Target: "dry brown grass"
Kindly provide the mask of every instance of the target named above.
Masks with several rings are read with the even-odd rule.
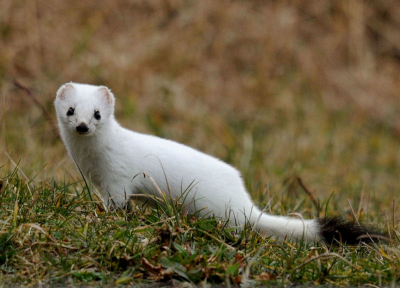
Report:
[[[0,123],[0,165],[9,163],[3,152],[7,151],[15,162],[21,160],[21,168],[31,177],[47,164],[38,179],[46,181],[55,175],[59,178],[77,177],[76,172],[60,142],[56,140],[42,112],[23,91],[14,87],[14,78],[30,89],[53,115],[52,101],[58,86],[69,81],[108,85],[117,96],[117,117],[126,127],[145,132],[153,133],[180,141],[222,158],[240,168],[252,192],[264,190],[265,183],[273,184],[272,194],[285,190],[285,179],[300,175],[313,191],[326,198],[333,191],[363,191],[368,195],[376,193],[391,199],[400,189],[398,181],[400,157],[398,150],[400,97],[398,97],[400,68],[400,4],[396,1],[110,1],[20,1],[2,0],[0,4],[0,90],[1,94]]]
[[[148,259],[157,266],[165,253],[156,245],[144,253],[128,252],[109,243],[130,243],[132,235],[145,237],[131,228],[158,221],[152,215],[133,213],[134,222],[121,211],[99,216],[98,222],[91,222],[83,215],[93,216],[92,206],[79,199],[69,203],[69,192],[82,189],[83,184],[72,184],[67,190],[61,183],[72,183],[81,178],[43,112],[28,93],[14,84],[17,80],[36,97],[54,118],[53,99],[60,84],[71,81],[105,85],[111,88],[117,97],[116,118],[126,127],[179,141],[219,157],[239,168],[255,201],[264,205],[270,200],[272,213],[286,215],[293,211],[314,217],[318,212],[298,184],[297,176],[316,199],[325,204],[332,192],[333,196],[319,213],[338,214],[353,211],[359,219],[389,231],[392,243],[375,247],[338,248],[332,252],[289,243],[261,245],[258,236],[240,245],[237,255],[252,255],[264,246],[266,251],[252,268],[251,280],[274,276],[281,285],[296,283],[346,285],[388,285],[399,280],[398,222],[400,159],[399,145],[400,129],[400,2],[394,0],[282,1],[144,0],[122,1],[44,1],[0,0],[0,180],[14,169],[11,158],[30,179],[39,173],[34,182],[37,190],[31,192],[22,175],[7,178],[0,189],[1,219],[0,244],[2,248],[0,273],[16,283],[53,283],[53,278],[80,281],[101,281],[106,276],[108,283],[134,283],[136,277],[147,279],[150,275],[141,261]],[[227,241],[225,233],[210,221],[213,238],[200,234],[181,239],[183,246],[190,237],[200,253],[208,254],[206,263],[213,259],[214,270],[204,270],[203,264],[192,263],[184,250],[182,259],[179,249],[170,255],[173,261],[201,269],[215,284],[230,278],[239,284],[242,266],[229,267],[236,256],[228,253],[223,263],[220,242]],[[112,267],[122,252],[131,261],[123,274]],[[66,254],[51,243],[58,239],[79,248]],[[180,219],[193,234],[193,227],[209,220],[198,220],[197,224]],[[32,225],[41,225],[45,232],[30,233]],[[148,231],[150,240],[160,228],[154,227]],[[197,283],[205,277],[192,274],[191,279]],[[42,239],[46,233],[53,233],[53,238]],[[345,261],[334,259],[339,254]],[[275,275],[265,273],[272,269]]]

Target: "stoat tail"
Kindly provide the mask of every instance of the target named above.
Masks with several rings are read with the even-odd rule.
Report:
[[[295,240],[304,239],[308,241],[322,241],[328,244],[346,243],[350,245],[354,245],[363,242],[379,241],[381,239],[386,237],[383,234],[375,232],[357,224],[357,223],[346,221],[339,217],[321,218],[310,220],[306,220],[296,217],[284,217],[271,215],[257,211],[253,217],[251,217],[250,222],[267,235],[272,235],[280,239],[286,238]]]

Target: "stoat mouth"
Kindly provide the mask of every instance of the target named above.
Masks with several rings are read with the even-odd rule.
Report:
[[[76,134],[80,135],[78,136],[86,137],[94,135],[94,132],[89,131],[87,132],[77,132],[76,130]]]

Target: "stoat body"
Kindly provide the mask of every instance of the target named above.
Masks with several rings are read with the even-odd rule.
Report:
[[[107,87],[73,83],[67,83],[59,88],[55,101],[55,105],[61,137],[69,153],[86,178],[93,182],[98,187],[107,203],[124,207],[131,196],[145,193],[159,197],[160,190],[167,194],[168,198],[184,200],[191,213],[199,211],[196,215],[203,216],[212,214],[223,219],[229,219],[231,225],[236,226],[250,223],[265,234],[281,238],[287,236],[293,239],[299,239],[331,241],[335,238],[352,242],[359,236],[366,233],[365,229],[359,226],[352,226],[337,219],[325,219],[305,220],[297,218],[278,216],[263,213],[255,206],[246,190],[239,171],[218,159],[182,144],[150,135],[141,134],[121,127],[114,117],[115,97]],[[342,227],[346,228],[345,235],[337,235],[336,231],[341,231]]]

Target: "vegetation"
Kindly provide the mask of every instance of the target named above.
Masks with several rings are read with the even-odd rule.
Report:
[[[343,245],[328,247],[321,243],[292,243],[290,239],[280,242],[261,236],[249,226],[242,231],[227,227],[224,222],[214,218],[198,219],[185,214],[185,210],[176,203],[151,209],[142,204],[133,212],[123,210],[109,211],[97,200],[95,206],[88,196],[90,190],[78,183],[70,184],[52,182],[36,186],[19,178],[16,169],[3,181],[5,185],[1,195],[1,230],[0,246],[2,253],[0,259],[1,270],[5,281],[24,284],[87,283],[93,282],[122,284],[164,281],[219,284],[255,284],[284,285],[290,283],[311,284],[357,285],[361,283],[370,283],[379,286],[397,282],[400,252],[393,242],[386,245],[365,244],[354,247]],[[398,233],[389,226],[394,243],[398,243]],[[280,208],[285,211],[291,200],[285,199]],[[304,201],[297,206],[303,208]]]
[[[164,281],[234,285],[392,285],[400,282],[399,217],[398,213],[400,184],[399,115],[400,68],[398,35],[400,6],[397,1],[298,1],[291,3],[280,1],[105,1],[23,1],[1,0],[0,5],[0,276],[2,283],[27,285],[61,283],[84,284],[140,284]],[[279,242],[259,234],[250,227],[242,231],[227,228],[218,218],[197,219],[187,215],[178,203],[156,209],[140,206],[134,211],[110,211],[97,200],[90,201],[89,190],[96,200],[95,189],[86,185],[67,155],[54,126],[55,113],[52,104],[57,87],[69,81],[108,85],[117,97],[116,117],[125,127],[175,140],[221,158],[239,169],[254,200],[272,214],[287,215],[298,212],[308,219],[328,215],[342,215],[387,232],[391,241],[369,245],[328,247],[321,243]]]

